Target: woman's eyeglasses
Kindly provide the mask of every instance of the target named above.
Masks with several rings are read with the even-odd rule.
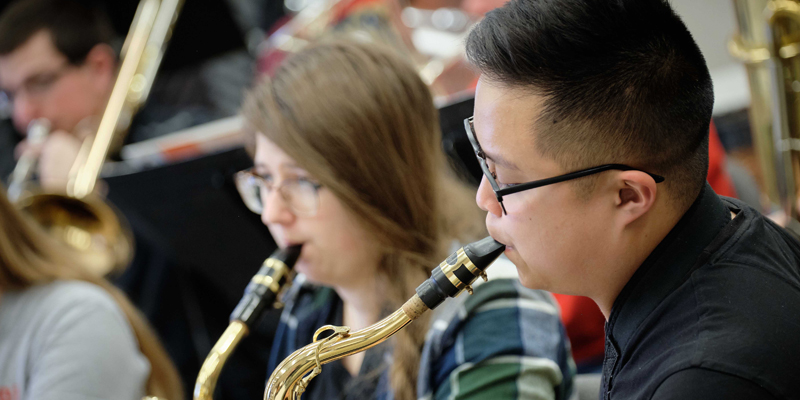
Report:
[[[277,190],[285,202],[296,215],[307,216],[315,216],[319,206],[318,190],[323,186],[303,178],[297,178],[284,181],[277,187],[271,177],[266,177],[256,174],[252,168],[237,173],[235,177],[236,186],[246,206],[254,213],[261,215],[264,211],[264,198],[270,195],[273,190]]]

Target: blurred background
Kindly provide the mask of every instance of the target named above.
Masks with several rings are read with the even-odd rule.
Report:
[[[110,275],[152,322],[179,369],[186,389],[192,388],[201,364],[227,325],[229,316],[249,280],[276,245],[256,215],[249,212],[238,196],[231,176],[252,164],[242,132],[245,127],[237,115],[243,93],[261,76],[270,73],[281,60],[309,43],[335,35],[347,35],[357,39],[383,42],[406,54],[435,95],[443,132],[443,148],[466,181],[477,183],[481,174],[463,130],[463,119],[472,114],[472,95],[478,77],[463,61],[463,40],[469,29],[486,12],[505,2],[494,0],[185,0],[148,97],[101,172],[108,200],[125,216],[136,242],[132,264]],[[714,82],[715,98],[712,141],[717,143],[709,180],[720,179],[714,189],[723,194],[737,196],[765,212],[795,212],[779,198],[769,198],[760,157],[751,135],[751,93],[748,71],[744,63],[729,52],[729,43],[738,30],[737,18],[742,18],[731,0],[671,0],[676,12],[682,17],[705,55]],[[216,398],[261,398],[267,354],[279,312],[272,311],[258,330],[245,340],[223,372]],[[577,362],[584,372],[593,372],[602,356],[602,318],[594,304],[559,298]],[[32,115],[23,115],[4,88],[0,96],[0,174],[6,185],[22,151]],[[115,32],[111,46],[118,55],[138,4],[135,0],[81,1],[106,12]],[[0,1],[0,12],[5,12],[11,1]],[[763,7],[767,0],[760,0],[754,7]]]

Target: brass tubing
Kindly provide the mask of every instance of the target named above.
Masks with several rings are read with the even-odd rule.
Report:
[[[459,249],[433,269],[431,277],[417,287],[416,294],[392,314],[374,324],[351,334],[349,327],[325,326],[317,330],[313,338],[313,343],[295,351],[280,363],[268,379],[264,400],[299,400],[311,380],[321,372],[322,365],[371,348],[388,339],[430,309],[435,308],[448,298],[456,297],[465,290],[472,294],[471,286],[479,276],[486,280],[485,270],[503,253],[505,246],[488,237],[467,245]],[[333,334],[319,341],[317,336],[331,330]]]
[[[800,127],[794,119],[798,116],[796,90],[787,92],[787,86],[794,86],[800,77],[794,69],[796,60],[792,59],[798,54],[786,54],[784,43],[784,28],[778,25],[783,19],[789,22],[800,23],[800,5],[796,2],[785,0],[774,0],[767,4],[765,11],[767,47],[770,51],[772,72],[773,104],[772,110],[773,124],[773,140],[775,144],[775,157],[774,166],[778,180],[779,200],[781,206],[787,217],[787,227],[800,235],[797,205],[797,175],[794,169],[793,160],[796,151],[800,151],[800,147],[794,145],[793,135]]]
[[[765,211],[771,209],[773,204],[780,206],[786,216],[786,227],[800,235],[797,204],[800,172],[800,57],[800,4],[794,0],[733,0],[740,32],[729,43],[730,52],[744,63],[747,71],[751,95],[751,103],[749,111],[753,146],[758,160],[762,184],[769,201],[764,206]]]
[[[120,138],[118,134],[128,128],[133,114],[142,104],[154,78],[172,28],[182,4],[182,0],[141,0],[123,48],[124,56],[107,104],[96,133],[85,141],[71,171],[65,193],[42,193],[28,196],[16,205],[28,214],[51,234],[81,252],[87,266],[93,273],[102,276],[127,266],[133,255],[133,238],[127,223],[117,210],[94,192],[99,173],[114,141]]]
[[[419,306],[421,302],[416,294],[405,306],[377,323],[356,332],[344,334],[333,340],[321,340],[310,344],[294,352],[280,363],[273,373],[268,382],[265,392],[265,399],[299,399],[310,379],[303,378],[321,364],[325,364],[368,349],[373,347],[388,339],[429,309],[422,304],[423,310]],[[410,315],[406,313],[405,308],[417,310],[416,315]],[[413,301],[414,305],[407,305]]]
[[[197,378],[193,395],[195,400],[211,400],[220,374],[229,356],[235,350],[242,338],[249,334],[249,329],[254,326],[263,314],[265,310],[273,307],[278,299],[279,294],[293,282],[293,267],[300,255],[302,246],[297,245],[278,250],[267,259],[245,289],[244,295],[237,305],[231,315],[230,324],[212,349],[203,364]]]
[[[159,8],[159,0],[143,0],[139,5],[136,19],[138,24],[133,27],[130,43],[120,68],[117,79],[113,88],[96,134],[90,151],[84,164],[78,171],[71,186],[67,188],[67,193],[76,198],[82,198],[93,192],[101,168],[107,156],[116,128],[125,105],[129,90],[144,52],[145,47]]]
[[[249,331],[246,325],[240,321],[232,321],[218,340],[205,360],[198,375],[194,389],[194,399],[199,400],[209,400],[213,398],[213,393],[223,366],[230,355],[244,337],[248,335]]]

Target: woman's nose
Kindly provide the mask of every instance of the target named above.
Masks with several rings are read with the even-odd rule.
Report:
[[[263,208],[261,216],[261,219],[264,224],[277,224],[286,225],[294,221],[295,216],[286,200],[278,189],[269,191],[263,190],[261,194],[263,203]]]

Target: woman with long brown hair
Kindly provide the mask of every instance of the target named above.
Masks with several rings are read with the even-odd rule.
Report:
[[[271,353],[270,370],[293,351],[311,342],[314,331],[325,324],[347,325],[354,331],[369,326],[399,307],[458,242],[472,241],[484,235],[480,213],[472,201],[474,194],[450,173],[441,145],[438,116],[429,90],[412,67],[396,54],[375,45],[339,42],[312,46],[291,57],[246,97],[243,114],[255,133],[255,168],[237,174],[237,183],[244,200],[263,220],[280,246],[304,244],[296,269],[301,274],[284,300],[286,304]],[[303,399],[412,399],[420,397],[483,398],[525,398],[562,399],[570,396],[572,375],[569,350],[551,295],[522,288],[516,279],[495,279],[476,288],[474,295],[460,297],[415,322],[378,347],[325,365],[306,391]],[[496,278],[501,265],[490,267],[489,278]]]
[[[140,399],[145,395],[157,396],[171,400],[179,400],[183,397],[177,372],[149,325],[122,292],[103,279],[82,270],[79,256],[55,242],[16,210],[9,202],[4,189],[0,188],[0,398],[19,400],[67,399],[96,400]]]

